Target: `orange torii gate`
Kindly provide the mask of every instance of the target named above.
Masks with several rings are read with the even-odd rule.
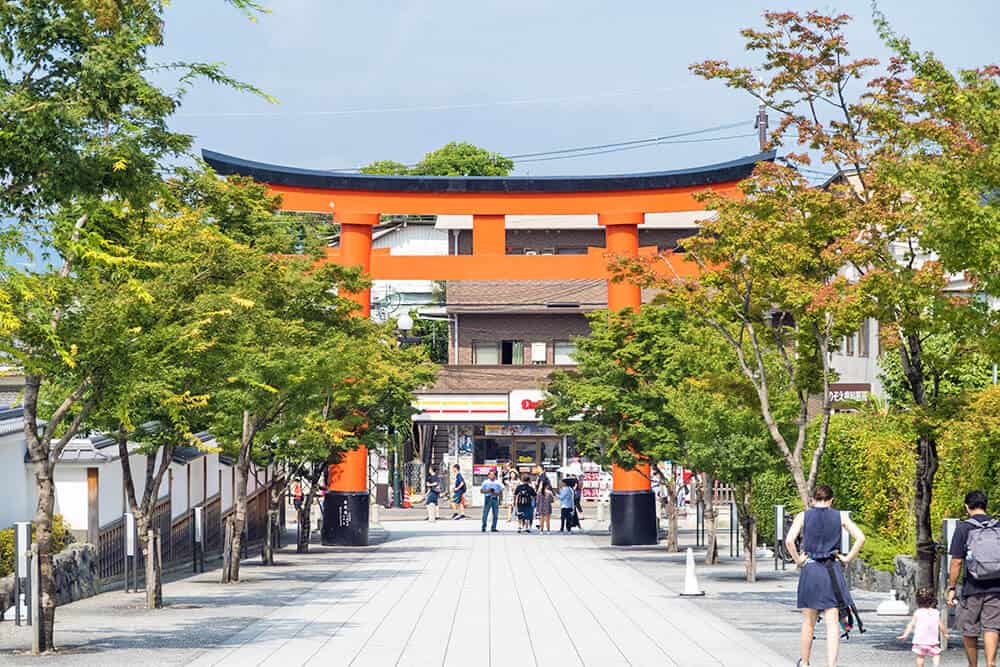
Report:
[[[202,156],[220,175],[244,174],[268,185],[273,194],[281,194],[283,210],[331,214],[341,228],[340,248],[327,249],[328,261],[360,267],[370,278],[389,280],[535,280],[608,279],[608,308],[640,308],[641,288],[625,282],[611,282],[608,267],[608,255],[632,257],[657,254],[656,247],[640,248],[638,230],[646,214],[696,211],[702,208],[692,195],[707,189],[739,197],[738,182],[750,175],[757,162],[775,159],[772,151],[719,164],[673,171],[607,176],[533,177],[463,177],[379,176],[297,168],[254,162],[206,150]],[[392,256],[387,248],[372,250],[372,229],[384,214],[473,215],[472,255],[424,256]],[[606,235],[605,248],[589,248],[586,255],[523,256],[506,254],[506,215],[574,215],[595,214]],[[329,469],[322,538],[324,544],[366,545],[368,541],[369,499],[367,480],[367,449],[359,448]],[[614,467],[611,506],[612,543],[619,546],[657,543],[655,508],[648,463],[631,470]],[[370,289],[347,296],[357,302],[363,315],[370,316]],[[679,275],[692,275],[693,265],[674,259],[671,267]]]

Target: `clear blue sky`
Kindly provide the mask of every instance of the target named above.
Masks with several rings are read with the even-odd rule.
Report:
[[[168,11],[163,59],[224,61],[230,74],[257,85],[280,100],[279,106],[202,83],[190,94],[173,127],[195,136],[196,145],[263,161],[317,168],[345,168],[384,158],[410,162],[451,140],[468,141],[509,154],[642,138],[746,120],[746,127],[721,134],[751,133],[756,104],[747,96],[692,76],[688,64],[712,57],[747,63],[738,29],[759,24],[764,9],[843,11],[856,18],[850,34],[855,55],[886,55],[871,27],[869,2],[862,0],[817,4],[792,0],[780,3],[751,0],[610,2],[522,0],[430,0],[406,2],[349,2],[338,0],[270,0],[271,12],[252,24],[221,0],[177,0]],[[899,33],[908,34],[919,48],[932,50],[954,68],[974,66],[1000,60],[995,31],[1000,22],[1000,4],[994,0],[885,0],[879,4]],[[755,138],[712,143],[672,145],[592,157],[526,164],[517,169],[521,174],[604,173],[657,170],[706,164],[756,152]]]

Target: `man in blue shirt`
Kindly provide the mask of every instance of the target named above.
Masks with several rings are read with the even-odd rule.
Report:
[[[503,487],[497,480],[496,470],[490,470],[488,474],[488,480],[483,483],[481,490],[484,500],[482,519],[482,532],[486,531],[487,520],[489,512],[492,512],[492,521],[491,532],[497,532],[497,527],[500,498],[503,492]]]

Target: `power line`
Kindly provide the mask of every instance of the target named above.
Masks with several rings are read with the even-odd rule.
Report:
[[[545,151],[540,152],[506,155],[511,159],[516,159],[589,150],[603,149],[621,146],[635,145],[707,133],[746,125],[746,121],[741,121],[698,130],[688,131],[655,137],[619,142]]]
[[[700,143],[737,139],[757,136],[756,132],[752,132],[744,134],[684,140],[670,141],[660,141],[656,142],[630,146],[625,146],[604,150],[530,159],[520,160],[520,164],[535,162],[539,162],[581,157],[585,157],[625,151],[662,145]]]
[[[741,121],[696,130],[692,130],[639,139],[608,143],[517,154],[504,154],[503,157],[522,163],[527,163],[604,154],[658,145],[693,143],[738,139],[756,135],[756,133],[683,140],[678,138],[711,133],[726,129],[744,126],[747,121]],[[362,167],[351,167],[327,170],[333,172],[359,172]],[[417,163],[403,164],[403,167],[413,168]]]

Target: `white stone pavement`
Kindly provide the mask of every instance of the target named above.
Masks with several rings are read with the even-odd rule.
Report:
[[[585,535],[522,535],[508,529],[496,534],[481,534],[478,521],[472,518],[463,521],[415,522],[406,521],[389,523],[390,539],[385,545],[361,556],[293,600],[277,608],[206,651],[192,654],[192,665],[311,665],[334,666],[453,665],[480,667],[534,665],[748,665],[759,666],[792,664],[743,632],[638,571],[619,558],[621,551],[601,546]]]

